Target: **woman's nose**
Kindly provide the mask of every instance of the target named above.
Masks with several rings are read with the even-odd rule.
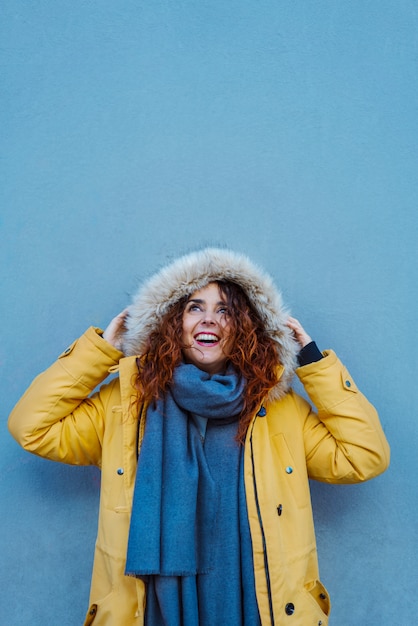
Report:
[[[214,324],[215,322],[215,317],[214,313],[209,311],[205,311],[203,319],[203,323],[208,324]]]

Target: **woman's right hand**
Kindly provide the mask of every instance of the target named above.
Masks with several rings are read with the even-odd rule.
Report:
[[[125,325],[126,319],[128,315],[128,309],[124,309],[120,314],[113,318],[103,333],[103,338],[114,347],[119,350],[121,350],[121,341],[123,333],[126,328]]]

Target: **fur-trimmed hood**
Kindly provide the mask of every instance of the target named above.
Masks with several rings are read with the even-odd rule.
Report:
[[[156,273],[143,284],[133,299],[126,322],[126,329],[122,341],[123,352],[128,356],[143,354],[147,338],[158,325],[171,306],[183,297],[188,296],[212,282],[219,280],[230,281],[237,284],[244,290],[263,322],[267,332],[274,341],[277,349],[278,364],[282,365],[283,372],[279,382],[270,392],[270,399],[278,399],[288,391],[296,365],[296,358],[299,347],[286,323],[288,312],[283,304],[281,296],[270,276],[243,255],[224,249],[208,248],[179,258]]]

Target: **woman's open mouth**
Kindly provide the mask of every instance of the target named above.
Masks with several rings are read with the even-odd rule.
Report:
[[[216,334],[212,333],[198,333],[194,338],[197,343],[202,346],[211,346],[215,345],[219,343],[220,339]]]

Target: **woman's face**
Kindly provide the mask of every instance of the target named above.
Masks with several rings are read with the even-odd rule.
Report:
[[[185,361],[194,365],[212,375],[223,370],[228,357],[230,344],[230,330],[229,313],[225,300],[216,283],[210,283],[205,287],[193,293],[187,301],[183,314],[182,336],[183,354]]]

